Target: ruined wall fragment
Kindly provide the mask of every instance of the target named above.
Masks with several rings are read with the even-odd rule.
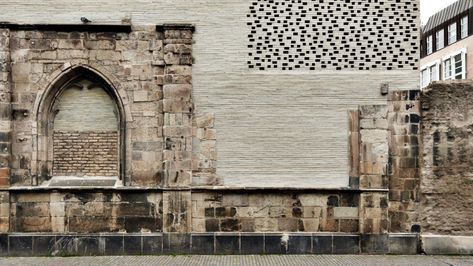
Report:
[[[422,103],[422,170],[421,175],[422,179],[421,186],[421,224],[423,232],[456,235],[473,235],[473,225],[472,221],[473,213],[473,141],[473,83],[463,81],[461,82],[445,82],[432,84],[423,92]]]
[[[389,210],[390,232],[418,232],[420,228],[418,225],[419,187],[420,183],[419,166],[420,124],[420,91],[416,90],[407,90],[405,91],[392,91],[388,96],[388,128],[390,133],[388,141],[389,145]]]

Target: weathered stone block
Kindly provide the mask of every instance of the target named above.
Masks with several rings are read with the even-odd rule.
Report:
[[[165,73],[169,75],[182,75],[191,76],[192,74],[192,68],[191,66],[183,65],[169,65],[171,66],[167,66],[165,70]]]
[[[181,44],[166,44],[164,47],[164,53],[172,53],[181,55],[184,54],[191,54],[192,52],[192,47],[191,45]]]
[[[279,218],[278,220],[277,218],[278,224],[278,231],[287,232],[291,232],[304,231],[302,220],[298,219],[290,218]]]
[[[374,119],[385,118],[387,117],[387,109],[388,109],[386,105],[362,105],[364,106],[360,106],[359,111],[360,109],[360,117],[361,119],[370,118]]]
[[[194,254],[203,255],[214,254],[214,240],[215,236],[212,234],[192,234],[191,237],[192,246],[191,253]]]
[[[316,254],[332,254],[333,242],[333,236],[329,235],[322,235],[316,234],[318,235],[313,235],[312,239],[313,253]]]
[[[233,219],[228,218],[226,219],[222,219],[220,223],[220,230],[225,232],[229,232],[240,231],[241,229],[241,225],[239,219],[231,218]]]
[[[288,243],[289,238],[288,235],[272,234],[265,234],[264,241],[264,249],[265,247],[264,253],[267,254],[285,254],[287,253]]]
[[[278,221],[276,219],[260,218],[255,218],[254,221],[254,228],[255,232],[272,232],[279,231],[278,225]],[[282,224],[284,227],[284,222]]]
[[[121,52],[117,51],[106,50],[102,50],[95,53],[95,59],[97,60],[120,61],[122,58]],[[93,60],[94,56],[93,58],[94,53],[92,51],[90,55]]]
[[[320,231],[320,227],[319,229],[320,224],[320,220],[316,218],[309,218],[307,219],[303,219],[302,222],[303,220],[304,231],[307,232],[316,232]]]
[[[352,235],[354,236],[333,236],[333,253],[336,254],[359,254],[360,252],[359,240],[359,236]]]
[[[241,253],[242,255],[249,254],[264,254],[264,238],[262,234],[241,234],[240,238],[241,244]]]
[[[191,113],[193,109],[193,103],[190,101],[184,100],[168,99],[164,99],[163,102],[163,111],[166,112],[174,112]]]
[[[84,47],[90,50],[111,50],[115,49],[116,45],[115,40],[88,40],[84,41]]]
[[[33,251],[32,249],[33,247],[33,237],[31,236],[9,236],[9,255],[12,256],[31,256]]]
[[[287,252],[289,253],[287,254],[308,254],[312,253],[312,236],[310,235],[300,235],[294,236],[296,235],[293,235],[289,236]]]
[[[334,210],[334,217],[337,219],[357,219],[359,215],[359,210],[358,208],[346,207],[335,207]]]
[[[80,39],[59,39],[57,42],[57,49],[83,49],[84,47],[84,41]],[[87,41],[86,42],[87,44]]]

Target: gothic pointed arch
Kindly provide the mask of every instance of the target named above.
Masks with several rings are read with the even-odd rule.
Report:
[[[40,184],[50,179],[54,176],[65,176],[84,177],[99,176],[104,177],[117,176],[125,183],[126,169],[126,159],[127,155],[125,142],[127,134],[127,120],[130,115],[126,107],[126,99],[105,75],[90,66],[78,65],[63,69],[38,96],[34,112],[37,136],[34,144],[36,152],[36,167],[32,167],[33,183]]]

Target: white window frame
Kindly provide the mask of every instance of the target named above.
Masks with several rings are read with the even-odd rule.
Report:
[[[428,35],[426,39],[427,51],[427,55],[431,54],[433,51],[433,35],[429,35],[429,37]]]
[[[443,60],[443,80],[448,80],[452,79],[452,60],[451,58],[447,58]]]
[[[467,14],[466,16],[462,17],[461,20],[461,39],[466,38],[468,35],[468,22],[469,18]]]
[[[444,34],[444,29],[443,29],[436,31],[436,50],[439,50],[445,47],[445,44],[444,39],[445,41]]]
[[[448,27],[448,45],[455,43],[457,40],[457,26],[456,22],[449,24]]]
[[[429,83],[428,78],[429,74],[428,76],[428,70],[427,68],[420,70],[420,88],[422,89],[426,87]]]
[[[420,88],[422,89],[428,86],[431,82],[436,81],[438,81],[440,77],[440,65],[441,61],[437,59],[437,61],[432,62],[425,65],[421,66],[420,77]]]
[[[460,73],[461,75],[461,79],[466,79],[467,72],[466,67],[466,56],[467,52],[466,48],[463,48],[442,58],[443,76],[443,80],[454,80]],[[455,67],[455,57],[459,55],[461,55],[461,60],[462,66],[461,64],[462,71],[459,73],[455,73],[456,68]],[[446,63],[448,60],[450,63],[449,65],[450,69],[448,69],[448,67]]]

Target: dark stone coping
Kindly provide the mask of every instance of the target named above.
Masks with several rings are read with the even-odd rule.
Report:
[[[7,28],[11,30],[32,30],[47,31],[70,32],[121,32],[130,33],[132,30],[131,25],[123,24],[124,25],[114,24],[18,24],[6,22],[0,22],[0,28]]]
[[[163,24],[161,25],[156,25],[156,31],[161,32],[165,30],[189,30],[192,32],[196,31],[195,30],[195,26],[191,24]]]
[[[336,187],[332,188],[322,187],[240,187],[218,186],[199,186],[197,187],[192,187],[191,190],[196,191],[218,191],[222,190],[229,191],[273,191],[277,192],[286,191],[323,192],[359,192],[357,193],[366,192],[376,192],[385,193],[389,192],[389,189],[364,189],[349,187]]]
[[[7,28],[11,30],[32,30],[47,31],[70,32],[121,32],[128,33],[132,32],[132,26],[129,24],[19,24],[7,22],[0,22],[0,28]],[[195,26],[191,24],[163,24],[159,25],[156,25],[156,31],[161,32],[167,30],[189,30],[193,32],[195,31]]]
[[[39,186],[13,186],[11,187],[0,188],[0,191],[13,191],[11,192],[20,191],[51,191],[74,190],[82,191],[97,190],[122,191],[180,191],[203,192],[210,192],[214,191],[223,192],[251,192],[255,193],[262,192],[275,192],[279,193],[284,192],[310,192],[314,193],[319,192],[325,193],[326,192],[343,192],[362,193],[366,192],[383,193],[388,193],[390,189],[362,189],[346,187],[336,188],[296,187],[238,187],[216,186],[186,187],[167,188],[159,187],[148,187],[126,186],[117,187],[111,186],[98,186],[94,187],[88,186],[81,187],[79,186],[61,187]]]
[[[178,254],[202,254],[209,255],[232,254],[238,255],[249,254],[257,255],[262,254],[417,254],[419,239],[418,234],[396,234],[370,235],[331,233],[179,233],[101,233],[97,234],[21,233],[10,233],[8,234],[0,234],[0,256],[89,256],[112,255],[155,255]]]

